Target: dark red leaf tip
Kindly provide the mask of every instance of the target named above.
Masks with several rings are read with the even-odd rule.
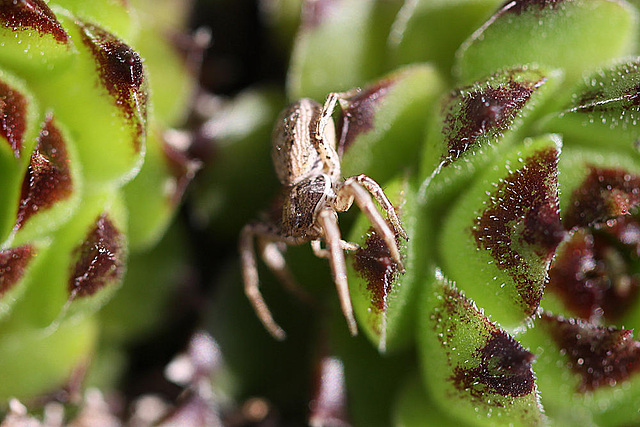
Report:
[[[614,386],[620,382],[625,381],[640,371],[640,342],[633,340],[632,331],[598,326],[581,320],[570,319],[544,314],[541,319],[542,323],[550,333],[556,344],[568,360],[567,364],[570,369],[580,375],[581,379],[578,389],[582,392],[592,391],[605,386]]]
[[[479,360],[479,367],[471,368],[459,365],[454,370],[454,374],[451,379],[457,390],[470,392],[472,397],[481,401],[487,402],[486,394],[490,393],[512,398],[521,397],[533,393],[535,389],[535,379],[531,364],[535,358],[533,354],[526,350],[512,337],[503,331],[495,330],[486,344],[475,352],[475,360]],[[496,406],[503,406],[500,402],[492,400]]]
[[[526,104],[535,90],[544,83],[545,79],[541,74],[537,80],[528,81],[518,80],[514,77],[520,70],[515,69],[510,71],[509,81],[503,84],[490,84],[479,88],[467,87],[456,90],[450,94],[444,105],[444,111],[443,132],[446,149],[442,156],[443,166],[447,166],[459,158],[466,152],[480,145],[483,138],[497,139],[510,127],[519,112]]]
[[[632,106],[636,107],[640,105],[640,84],[638,84],[628,90],[624,95],[625,100]]]
[[[28,265],[36,254],[36,250],[30,245],[25,245],[20,247],[4,250],[0,250],[0,297],[10,290],[21,280]]]
[[[142,60],[138,53],[115,36],[100,27],[91,24],[79,22],[83,41],[87,45],[95,60],[102,84],[115,101],[116,105],[120,108],[126,118],[136,126],[136,152],[141,149],[142,138],[145,132],[147,109],[147,99],[146,80]]]
[[[366,240],[364,245],[357,250],[354,255],[354,268],[360,277],[364,278],[367,283],[367,289],[370,294],[372,308],[379,312],[385,311],[387,307],[387,298],[391,292],[396,281],[398,270],[396,262],[392,258],[391,253],[384,240],[372,226],[368,231]],[[395,240],[399,242],[398,235]]]
[[[604,168],[593,166],[588,166],[589,171],[582,184],[573,191],[570,201],[570,205],[564,218],[565,226],[569,229],[576,227],[585,227],[622,215],[629,214],[631,210],[640,204],[640,176],[630,173],[624,169],[614,168]]]
[[[68,43],[69,39],[68,35],[56,18],[56,17],[43,0],[14,0],[12,1],[4,0],[0,6],[0,22],[3,27],[8,28],[15,32],[20,31],[29,31],[34,30],[41,35],[48,34],[52,36],[58,43]]]
[[[560,297],[566,306],[578,317],[595,321],[603,317],[610,322],[620,319],[632,307],[640,289],[640,277],[633,268],[640,255],[640,224],[636,218],[628,216],[610,220],[593,229],[585,228],[578,228],[567,242],[561,245],[550,269],[548,289]]]
[[[346,152],[359,135],[366,133],[373,130],[376,113],[390,88],[397,80],[390,78],[382,80],[376,84],[366,88],[347,100],[346,105],[342,110],[340,139],[338,143],[338,150],[340,157]]]
[[[20,158],[24,143],[24,135],[27,125],[27,100],[24,94],[4,82],[0,81],[0,136],[4,137],[10,146],[16,158]]]
[[[75,255],[77,260],[72,270],[68,289],[72,299],[91,296],[106,286],[120,281],[124,273],[126,251],[124,235],[120,232],[106,214],[102,214],[97,220],[81,245],[75,249]]]
[[[73,186],[65,139],[56,125],[52,115],[48,115],[43,124],[23,182],[15,229],[20,229],[29,218],[36,213],[51,207],[60,201],[71,197]]]
[[[541,150],[526,159],[520,168],[510,173],[497,187],[486,202],[486,208],[476,219],[471,231],[479,248],[487,250],[496,261],[495,265],[500,269],[505,271],[513,278],[518,293],[522,299],[524,313],[529,316],[536,312],[542,297],[543,279],[536,274],[536,266],[545,265],[550,261],[559,243],[565,238],[566,234],[560,220],[557,181],[558,150],[550,147]]]

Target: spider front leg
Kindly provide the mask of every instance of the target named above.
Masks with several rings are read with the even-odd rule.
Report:
[[[348,288],[346,265],[342,242],[336,214],[332,209],[322,209],[318,215],[318,220],[324,232],[325,240],[327,246],[328,256],[334,281],[338,294],[343,314],[346,319],[349,329],[352,335],[357,335],[357,326],[354,315]],[[311,242],[315,252],[317,248]]]
[[[345,181],[345,185],[351,180],[355,181],[366,188],[370,194],[372,194],[378,203],[383,208],[394,228],[395,232],[408,241],[408,235],[404,229],[393,205],[387,197],[383,190],[378,183],[368,176],[362,174],[350,178]]]
[[[257,223],[259,224],[248,224],[242,230],[240,235],[239,246],[245,292],[254,309],[260,320],[271,335],[278,340],[283,340],[286,336],[285,332],[275,321],[259,290],[259,282],[254,240],[255,236],[264,236],[272,234],[266,225]]]
[[[336,150],[336,138],[334,125],[332,115],[338,102],[351,97],[360,91],[360,89],[353,89],[346,92],[333,92],[328,95],[317,120],[316,128],[313,143],[333,181],[340,179],[340,160]]]
[[[381,235],[398,267],[399,271],[404,272],[404,267],[401,259],[401,255],[396,240],[395,235],[397,233],[404,238],[408,238],[406,233],[402,226],[393,206],[380,186],[373,180],[365,175],[361,175],[349,178],[340,186],[337,192],[337,197],[335,203],[335,209],[338,211],[347,211],[355,200],[360,209],[367,217],[373,226]],[[371,195],[373,195],[376,200],[386,213],[395,231],[395,233],[391,229],[374,204]]]

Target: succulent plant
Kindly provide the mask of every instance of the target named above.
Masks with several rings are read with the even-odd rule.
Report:
[[[273,38],[291,49],[285,91],[252,87],[228,102],[203,130],[216,141],[216,156],[199,181],[194,203],[217,237],[231,235],[267,205],[278,189],[270,158],[269,133],[284,102],[306,97],[322,102],[329,92],[362,89],[342,103],[336,117],[343,176],[365,173],[383,185],[399,213],[410,240],[402,244],[406,272],[401,275],[384,244],[363,215],[341,218],[342,235],[361,246],[349,256],[349,286],[361,336],[350,338],[339,310],[328,267],[303,248],[289,248],[287,257],[296,278],[314,300],[310,307],[279,290],[278,281],[265,269],[261,274],[265,298],[278,322],[290,333],[287,343],[272,343],[243,298],[237,266],[219,277],[220,289],[212,311],[211,330],[227,359],[229,375],[218,385],[240,399],[258,395],[268,398],[283,415],[294,402],[312,400],[310,419],[317,426],[329,421],[367,425],[634,425],[640,422],[640,342],[633,337],[640,318],[640,151],[640,111],[639,2],[618,0],[467,0],[447,1],[321,0],[304,2],[264,1],[269,28],[285,30]],[[290,43],[286,37],[295,12],[301,7],[299,27]],[[311,372],[321,372],[319,387],[311,387]],[[330,396],[326,384],[344,392]],[[310,375],[290,374],[294,368]]]
[[[0,188],[0,361],[0,401],[7,403],[9,398],[30,399],[58,390],[76,375],[89,369],[103,329],[96,313],[123,283],[129,258],[139,259],[161,238],[172,217],[187,179],[194,174],[193,164],[162,136],[167,128],[181,124],[194,86],[194,77],[172,39],[180,35],[186,8],[183,2],[163,2],[162,8],[149,1],[4,0],[0,2]],[[134,287],[162,286],[162,278],[156,277],[157,283],[130,283]],[[147,274],[135,269],[130,282]],[[116,335],[123,341],[124,327]],[[135,315],[145,316],[142,308]]]

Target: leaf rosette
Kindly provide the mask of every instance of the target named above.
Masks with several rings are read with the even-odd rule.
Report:
[[[24,0],[0,2],[0,180],[0,352],[2,358],[0,399],[6,401],[9,397],[30,398],[54,390],[77,373],[87,368],[97,347],[100,325],[94,313],[114,294],[124,280],[129,254],[149,247],[161,237],[182,194],[184,177],[191,177],[194,165],[164,140],[162,131],[181,122],[181,111],[187,103],[193,80],[177,47],[162,33],[179,30],[178,24],[161,23],[144,2],[101,1],[97,2]],[[176,97],[171,101],[150,95],[162,85],[163,76]],[[173,73],[160,71],[163,61],[176,62]]]

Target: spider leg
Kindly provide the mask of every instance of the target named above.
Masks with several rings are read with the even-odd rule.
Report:
[[[257,240],[258,247],[262,258],[264,262],[283,285],[289,291],[305,302],[309,303],[313,302],[311,297],[298,283],[289,269],[283,254],[284,250],[281,242],[276,242],[261,236]]]
[[[386,213],[396,233],[401,235],[404,239],[408,240],[408,236],[402,225],[394,207],[378,183],[368,176],[362,174],[350,178],[346,181],[353,179],[366,188],[373,196]]]
[[[311,241],[311,246],[314,253],[317,257],[322,258],[330,258],[330,252],[327,248],[322,248],[320,239]],[[360,247],[358,244],[346,241],[341,239],[340,242],[341,247],[343,250],[354,251],[359,249]]]
[[[357,325],[354,316],[348,287],[345,258],[341,242],[341,238],[336,216],[334,211],[330,209],[324,209],[318,214],[318,219],[325,235],[325,239],[329,253],[329,260],[333,277],[335,283],[344,317],[346,318],[347,324],[352,335],[357,335]]]
[[[345,92],[335,92],[329,93],[326,99],[321,112],[317,127],[317,137],[321,137],[323,134],[326,126],[331,119],[333,113],[338,102],[342,104],[342,100],[344,100],[352,97],[360,91],[359,87]]]
[[[258,317],[270,334],[275,338],[282,341],[286,336],[284,330],[275,322],[269,309],[265,302],[259,289],[259,282],[258,273],[254,243],[254,237],[267,234],[266,226],[259,224],[248,224],[242,230],[240,236],[239,245],[245,293],[252,305]]]
[[[337,198],[335,202],[335,207],[337,211],[344,211],[349,209],[355,199],[361,211],[365,214],[376,230],[380,233],[400,271],[404,273],[404,267],[401,258],[400,252],[395,238],[395,234],[375,206],[370,194],[372,194],[385,211],[395,230],[403,237],[407,237],[393,206],[377,183],[364,175],[355,177],[351,177],[344,182],[337,192]]]
[[[351,97],[359,91],[359,89],[355,89],[345,92],[334,92],[329,94],[323,106],[316,124],[315,136],[313,140],[314,145],[326,167],[326,169],[331,176],[332,181],[337,181],[341,175],[340,160],[336,148],[335,130],[332,115],[338,102]]]

